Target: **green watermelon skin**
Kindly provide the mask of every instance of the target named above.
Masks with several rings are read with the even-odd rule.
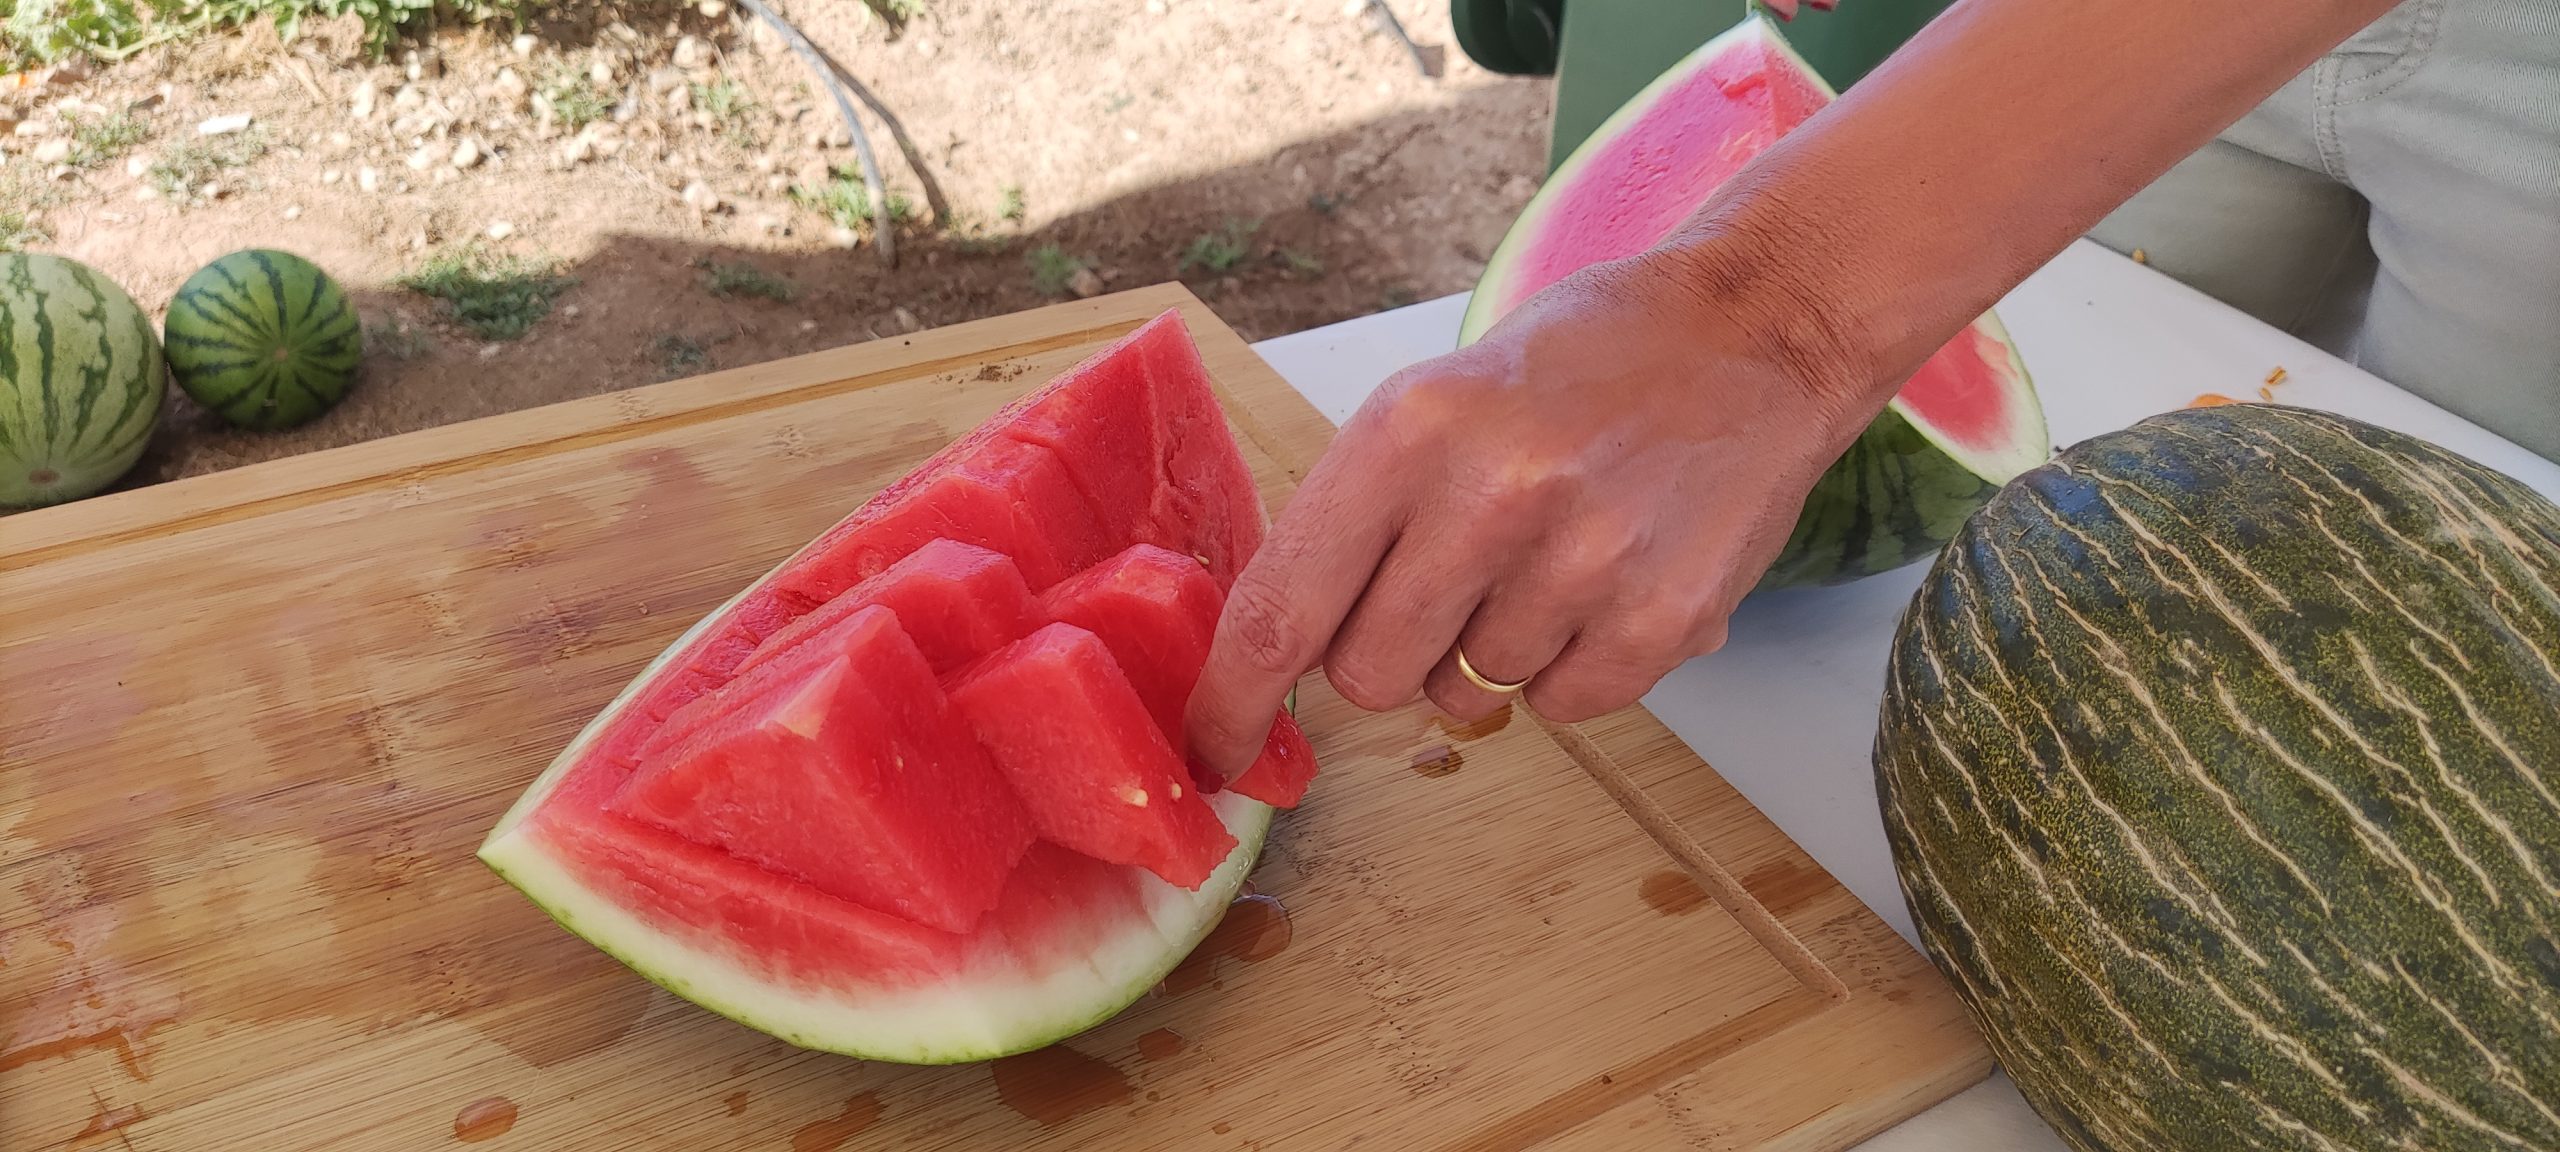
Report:
[[[0,253],[0,507],[34,507],[77,499],[102,491],[130,470],[144,450],[160,415],[165,379],[162,348],[147,317],[129,295],[103,275],[75,261],[43,253]]]
[[[2004,487],[1949,543],[1907,610],[1894,645],[1875,753],[1884,823],[1918,933],[2033,1106],[2081,1151],[2560,1149],[2560,510],[2514,480],[2404,435],[2306,410],[2250,405],[2179,411],[2082,443]]]
[[[237,427],[277,431],[305,423],[334,407],[354,382],[363,354],[359,316],[341,288],[319,268],[301,257],[275,250],[251,249],[228,254],[190,276],[172,300],[165,326],[167,354],[174,377],[186,394]]]

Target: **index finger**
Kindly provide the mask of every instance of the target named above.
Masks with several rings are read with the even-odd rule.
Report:
[[[1193,756],[1230,779],[1256,759],[1275,714],[1298,679],[1318,663],[1401,527],[1406,502],[1402,493],[1384,481],[1385,456],[1371,449],[1356,420],[1312,470],[1229,591],[1206,663],[1188,705],[1187,726]]]

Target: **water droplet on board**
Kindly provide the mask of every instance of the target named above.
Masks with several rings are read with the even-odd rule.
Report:
[[[518,1118],[519,1110],[515,1103],[505,1097],[491,1096],[466,1104],[453,1119],[453,1132],[456,1139],[463,1142],[478,1142],[496,1138],[510,1130]]]
[[[1150,1062],[1158,1062],[1172,1058],[1187,1047],[1187,1041],[1179,1034],[1167,1028],[1158,1028],[1140,1035],[1137,1039],[1138,1051],[1142,1058]]]
[[[1434,722],[1441,731],[1455,741],[1468,742],[1485,738],[1504,729],[1512,719],[1513,709],[1507,702],[1501,709],[1489,715],[1470,722],[1460,722],[1446,715],[1435,715]]]
[[[744,1089],[727,1094],[723,1101],[728,1115],[734,1117],[743,1114],[750,1100],[750,1093]]]
[[[1274,896],[1256,894],[1237,898],[1208,937],[1167,976],[1162,985],[1165,995],[1177,996],[1214,983],[1216,962],[1224,957],[1254,964],[1277,955],[1289,946],[1294,932],[1289,913]]]
[[[1464,766],[1464,757],[1455,747],[1448,745],[1433,745],[1414,754],[1411,761],[1411,768],[1417,774],[1429,779],[1441,778],[1456,772]]]
[[[792,1152],[836,1152],[844,1143],[876,1122],[882,1111],[876,1093],[864,1092],[851,1097],[837,1116],[813,1122],[794,1132],[791,1145]]]
[[[994,1060],[992,1071],[999,1100],[1017,1112],[1047,1128],[1061,1124],[1085,1112],[1125,1101],[1133,1094],[1129,1079],[1113,1065],[1062,1044]]]
[[[1689,875],[1679,870],[1665,870],[1648,875],[1640,882],[1639,893],[1642,899],[1657,912],[1667,916],[1683,915],[1706,903],[1707,895]]]
[[[91,1118],[83,1129],[72,1137],[72,1143],[76,1145],[85,1140],[115,1132],[144,1118],[144,1113],[138,1105],[125,1105],[110,1109],[104,1107],[102,1102],[100,1111]]]

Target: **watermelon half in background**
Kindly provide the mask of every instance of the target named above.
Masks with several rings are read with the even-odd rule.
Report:
[[[1521,302],[1585,266],[1640,254],[1670,234],[1722,183],[1835,96],[1763,16],[1754,15],[1703,46],[1642,91],[1590,135],[1547,180],[1490,258],[1464,318],[1459,342],[1472,343]],[[1902,566],[1933,554],[2000,485],[2049,458],[2050,444],[2041,408],[2023,362],[1995,314],[1986,313],[1926,362],[1864,434],[1818,482],[1785,548],[1762,581],[1762,587],[1838,583]]]
[[[479,857],[573,932],[680,996],[802,1047],[913,1064],[984,1060],[1043,1046],[1107,1019],[1159,982],[1218,922],[1256,859],[1275,806],[1295,806],[1316,766],[1302,734],[1280,713],[1260,763],[1214,792],[1192,780],[1152,701],[1188,692],[1206,652],[1195,634],[1262,537],[1265,510],[1179,315],[1168,312],[997,414],[878,495],[683,635],[577,736],[490,833]],[[1040,635],[1083,639],[1065,658],[1014,640],[1042,624]],[[1076,618],[1112,635],[1111,648],[1047,616],[1073,602]],[[1114,707],[1060,707],[1071,696]]]

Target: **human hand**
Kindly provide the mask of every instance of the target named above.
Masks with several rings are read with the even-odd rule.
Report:
[[[1232,588],[1189,713],[1194,756],[1230,776],[1250,763],[1290,685],[1319,661],[1342,696],[1371,711],[1397,707],[1424,691],[1444,712],[1467,720],[1495,711],[1507,698],[1471,684],[1455,663],[1459,649],[1481,676],[1526,684],[1527,702],[1548,719],[1574,722],[1632,703],[1681,661],[1721,646],[1727,615],[1778,554],[1813,483],[1876,413],[1825,356],[1808,355],[1799,324],[1716,288],[1752,278],[1702,267],[1696,254],[1665,251],[1587,269],[1535,296],[1471,346],[1388,379],[1341,431]]]

